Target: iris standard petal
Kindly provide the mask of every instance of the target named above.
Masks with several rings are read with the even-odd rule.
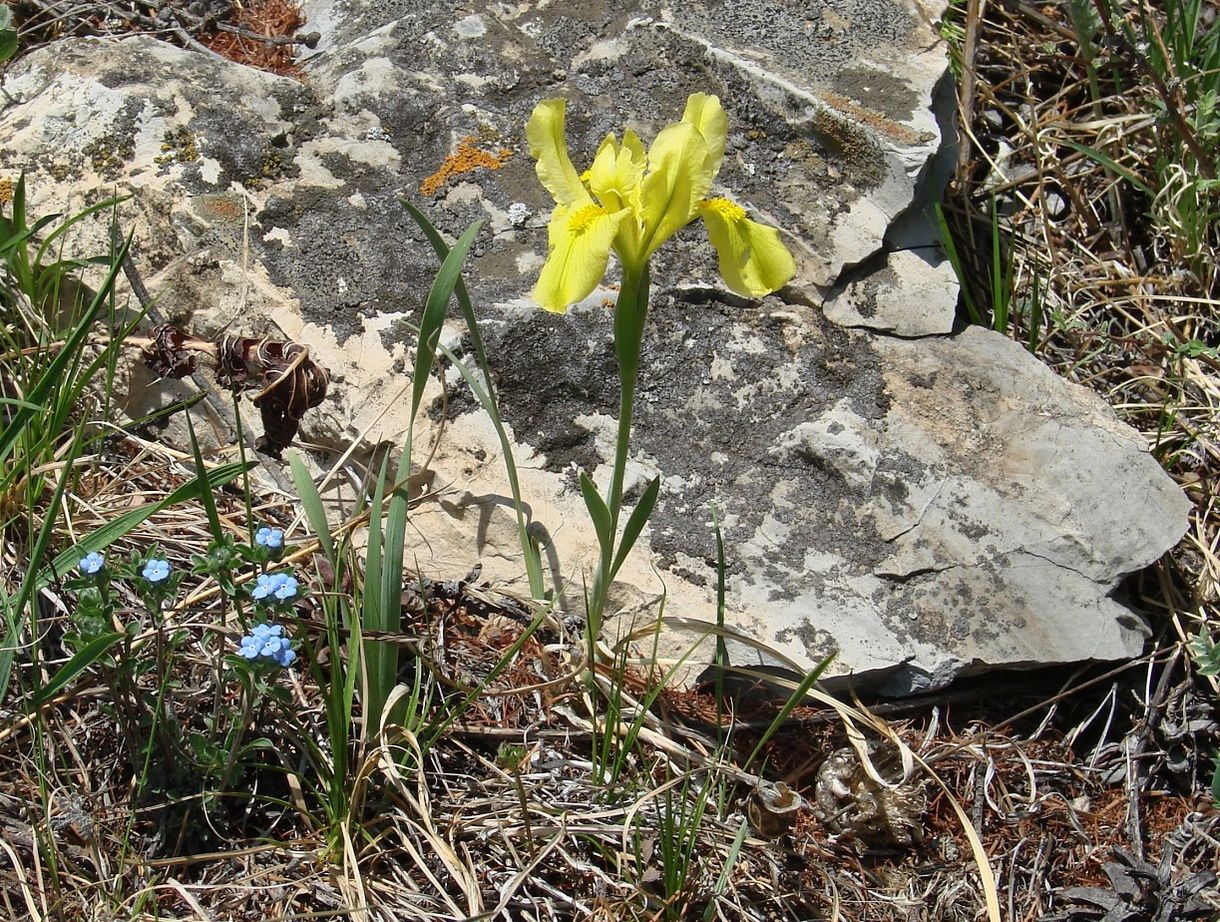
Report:
[[[607,136],[599,148],[589,175],[590,189],[607,211],[612,212],[626,209],[631,213],[622,222],[612,246],[624,262],[634,264],[639,261],[641,227],[638,218],[641,185],[646,162],[644,149],[637,136],[629,130],[624,137],[624,143],[620,146],[613,134]]]
[[[779,289],[795,275],[795,264],[791,254],[780,240],[777,229],[750,221],[741,207],[726,199],[718,198],[701,203],[700,209],[710,239],[718,254],[720,273],[730,289],[745,296],[760,297]]]
[[[642,174],[647,162],[647,153],[644,145],[633,129],[626,129],[621,148],[629,154],[638,172]]]
[[[610,133],[600,146],[589,174],[589,188],[603,206],[611,212],[631,207],[636,195],[644,170],[644,158],[625,145],[620,146],[614,135]],[[642,156],[642,147],[638,151]]]
[[[644,179],[641,192],[643,259],[647,259],[659,246],[696,216],[698,205],[710,188],[712,176],[707,167],[707,144],[694,125],[687,122],[679,122],[662,130],[648,152],[649,172]]]
[[[592,203],[575,207],[561,205],[556,208],[548,227],[549,245],[548,255],[531,297],[546,310],[562,313],[570,306],[590,294],[605,274],[612,242],[621,223],[628,213],[625,209],[611,214],[599,206]]]
[[[590,202],[589,195],[571,161],[568,154],[565,135],[565,115],[566,99],[552,99],[541,102],[536,106],[527,124],[527,137],[531,156],[536,160],[536,171],[541,183],[551,194],[559,205]]]
[[[682,121],[693,125],[703,138],[708,148],[704,168],[714,177],[718,173],[723,157],[726,142],[728,127],[727,117],[716,95],[697,93],[688,97]]]

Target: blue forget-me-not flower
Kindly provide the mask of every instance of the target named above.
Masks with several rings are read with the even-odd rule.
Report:
[[[95,575],[103,568],[105,561],[104,554],[94,551],[81,558],[78,565],[80,572],[85,575]]]
[[[150,583],[156,584],[164,581],[169,578],[170,570],[170,565],[168,561],[164,559],[153,558],[147,561],[142,571],[142,576]]]
[[[265,601],[272,597],[282,602],[287,601],[297,596],[299,588],[299,584],[296,578],[286,573],[260,574],[257,578],[256,585],[251,591],[251,597],[258,601]]]
[[[273,550],[280,549],[283,547],[284,532],[280,529],[268,526],[265,526],[258,529],[255,536],[255,543],[260,546]]]

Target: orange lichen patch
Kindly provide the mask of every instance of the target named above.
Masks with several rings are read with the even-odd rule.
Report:
[[[284,76],[300,77],[300,69],[295,60],[296,45],[266,42],[220,30],[213,35],[203,39],[203,44],[219,54],[236,62]],[[252,33],[270,38],[282,38],[294,36],[305,22],[305,17],[297,3],[292,0],[251,0],[235,8],[229,20],[232,24]]]
[[[9,177],[0,178],[0,204],[6,204],[12,201],[14,192],[14,185],[13,180]]]
[[[423,180],[419,187],[421,194],[432,196],[451,178],[481,169],[499,170],[512,154],[511,149],[503,148],[494,153],[475,148],[475,139],[472,135],[462,139],[456,151],[447,157],[438,170]]]
[[[245,216],[242,200],[234,195],[222,193],[220,194],[207,194],[194,197],[191,202],[193,208],[207,219],[233,224],[242,222]]]

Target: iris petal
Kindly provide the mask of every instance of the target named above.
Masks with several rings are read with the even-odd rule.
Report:
[[[642,177],[644,165],[642,158],[637,159],[630,148],[619,145],[612,133],[603,142],[598,151],[589,175],[590,189],[606,209],[613,212],[631,206]]]
[[[779,289],[795,275],[795,264],[792,256],[780,239],[777,229],[750,221],[741,207],[725,199],[714,199],[703,203],[700,208],[710,239],[718,254],[720,273],[730,289],[747,297],[760,297]]]
[[[755,298],[784,286],[795,273],[795,263],[775,229],[750,221],[740,207],[724,199],[705,199],[722,162],[727,138],[727,118],[717,96],[699,93],[689,96],[681,121],[664,128],[647,151],[634,131],[625,131],[621,144],[612,133],[601,144],[591,167],[582,177],[571,164],[565,138],[565,100],[547,100],[536,106],[527,126],[527,137],[539,178],[558,203],[548,226],[548,255],[532,297],[547,310],[561,312],[589,295],[605,274],[612,247],[626,270],[638,273],[664,242],[702,213],[718,255],[721,272],[730,289]]]
[[[632,215],[621,223],[612,247],[624,262],[633,264],[639,261],[640,241],[640,223],[636,216],[639,212],[640,188],[647,159],[643,147],[635,133],[628,130],[621,146],[613,134],[608,135],[599,148],[589,175],[589,182],[592,192],[606,209],[611,212],[628,209]]]
[[[693,125],[703,138],[707,146],[707,156],[704,163],[704,169],[714,178],[720,168],[725,148],[728,129],[727,118],[717,96],[708,94],[698,93],[688,97],[682,121]]]
[[[598,205],[589,204],[575,207],[561,205],[556,208],[548,227],[549,245],[548,256],[531,297],[546,310],[562,313],[572,304],[578,302],[592,292],[606,272],[611,245],[621,223],[628,214],[627,210],[609,213]]]
[[[698,204],[705,196],[711,184],[712,174],[707,168],[708,146],[695,126],[687,122],[679,122],[663,129],[648,151],[649,171],[643,182],[641,199],[644,228],[643,238],[646,251],[641,255],[645,260],[670,237],[694,218]]]
[[[529,120],[526,133],[531,155],[536,160],[536,171],[541,183],[551,194],[559,205],[569,205],[577,202],[584,203],[589,201],[589,195],[571,161],[568,154],[565,135],[565,114],[566,100],[562,99],[544,100],[536,106]]]

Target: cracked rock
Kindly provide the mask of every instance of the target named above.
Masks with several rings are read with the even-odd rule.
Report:
[[[29,208],[40,212],[77,210],[96,201],[99,187],[134,193],[120,217],[136,228],[135,258],[158,300],[198,337],[221,331],[299,341],[331,374],[330,396],[302,420],[301,441],[322,446],[401,444],[414,351],[412,332],[437,264],[399,200],[407,195],[453,240],[475,219],[486,222],[466,271],[520,469],[522,487],[560,609],[577,613],[596,545],[577,486],[580,469],[606,482],[618,399],[610,315],[615,278],[563,317],[543,312],[525,300],[545,255],[549,195],[538,184],[522,135],[527,115],[541,98],[567,96],[569,147],[583,169],[608,131],[632,127],[647,139],[679,115],[688,92],[718,93],[731,126],[717,189],[780,229],[796,254],[799,276],[780,294],[753,303],[724,292],[702,228],[687,229],[657,255],[627,494],[661,472],[664,486],[653,519],[613,590],[619,627],[664,611],[684,621],[661,637],[662,655],[682,656],[717,612],[713,506],[726,536],[732,661],[803,671],[835,651],[834,673],[874,674],[889,692],[917,692],[985,668],[1127,657],[1139,651],[1146,629],[1116,591],[1124,576],[1154,561],[1185,532],[1188,503],[1132,433],[1091,393],[1058,379],[1016,344],[980,328],[949,336],[956,297],[945,266],[885,239],[915,199],[942,138],[931,102],[945,67],[942,45],[913,0],[833,0],[805,7],[775,0],[728,0],[716,7],[638,0],[609,4],[307,0],[305,11],[324,38],[305,63],[306,83],[263,74],[141,37],[116,42],[69,38],[28,54],[5,72],[9,103],[0,115],[0,170],[29,170]],[[431,388],[415,434],[420,464],[449,416],[425,479],[433,488],[414,512],[410,559],[434,579],[461,578],[477,561],[498,589],[527,591],[496,435],[457,373],[451,368]],[[442,341],[463,356],[467,331],[452,321]],[[128,403],[133,415],[156,396],[136,390]],[[708,640],[689,661],[694,672],[712,656]],[[107,240],[107,214],[90,231]]]

